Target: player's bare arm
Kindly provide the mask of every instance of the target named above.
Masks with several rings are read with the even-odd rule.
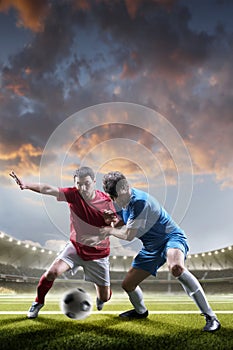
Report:
[[[123,226],[119,228],[110,226],[104,227],[100,229],[100,233],[105,235],[106,236],[112,235],[120,239],[124,240],[131,241],[135,238],[137,233],[137,229],[128,228],[126,225],[123,225]]]
[[[12,171],[9,175],[14,179],[16,183],[20,188],[22,190],[26,190],[26,189],[39,193],[53,196],[58,197],[59,191],[59,190],[57,187],[46,184],[34,183],[26,183],[21,179]]]

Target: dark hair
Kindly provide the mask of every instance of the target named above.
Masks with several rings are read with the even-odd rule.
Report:
[[[90,176],[93,181],[95,178],[95,174],[93,170],[89,167],[80,167],[79,169],[75,170],[74,174],[74,178],[76,177],[83,178],[87,176]]]
[[[117,171],[112,171],[114,172],[110,172],[104,175],[103,180],[103,187],[104,191],[110,195],[110,197],[115,198],[117,198],[120,189],[128,189],[129,187],[129,185],[126,179],[126,178],[121,172]]]

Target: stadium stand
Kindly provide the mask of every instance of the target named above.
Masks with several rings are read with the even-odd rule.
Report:
[[[13,290],[17,292],[27,292],[34,291],[39,278],[46,269],[57,256],[58,252],[54,251],[25,242],[22,242],[5,233],[0,232],[0,287]],[[200,281],[207,293],[233,293],[233,248],[230,246],[218,250],[197,254],[189,255],[186,262],[187,266]],[[178,292],[183,291],[179,283],[171,276],[166,265],[164,265],[157,274],[156,278],[152,276],[142,283],[142,288],[148,291],[159,292]],[[121,287],[121,282],[130,266],[132,260],[132,256],[110,256],[110,271],[112,288],[119,290]],[[73,276],[68,272],[55,281],[61,287],[73,287],[78,284],[83,283],[83,272],[80,268],[77,273]]]

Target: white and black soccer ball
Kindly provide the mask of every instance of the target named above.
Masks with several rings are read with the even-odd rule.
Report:
[[[92,310],[92,305],[93,307],[91,296],[84,290],[80,288],[76,288],[65,293],[62,298],[60,304],[61,311],[68,317],[75,320],[81,320],[87,318],[90,314]]]

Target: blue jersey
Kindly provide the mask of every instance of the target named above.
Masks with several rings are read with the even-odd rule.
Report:
[[[147,193],[138,189],[132,188],[131,191],[131,198],[129,203],[126,208],[121,209],[118,213],[122,219],[124,223],[128,228],[137,229],[137,233],[136,237],[142,241],[144,248],[148,251],[160,250],[171,238],[175,238],[177,240],[186,240],[186,236],[184,232],[172,219],[165,209],[160,205],[158,201]]]

